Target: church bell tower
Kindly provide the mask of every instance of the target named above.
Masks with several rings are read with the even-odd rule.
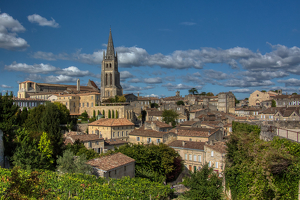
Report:
[[[102,101],[103,101],[110,98],[114,98],[116,95],[121,96],[123,95],[123,91],[122,87],[120,83],[120,74],[118,70],[118,62],[117,53],[115,53],[111,31],[111,28],[110,30],[108,42],[106,54],[105,55],[105,51],[103,51],[103,57],[101,73],[101,93]]]

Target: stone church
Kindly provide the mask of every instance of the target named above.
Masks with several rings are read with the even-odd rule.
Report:
[[[109,98],[115,97],[116,95],[121,96],[123,95],[123,91],[122,87],[120,83],[120,74],[118,70],[118,60],[117,51],[115,54],[111,30],[110,28],[110,30],[108,42],[106,54],[105,55],[105,51],[103,51],[103,57],[101,73],[101,95],[102,101],[103,101]]]

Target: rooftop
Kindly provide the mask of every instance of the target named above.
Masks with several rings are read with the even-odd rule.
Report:
[[[115,119],[110,119],[102,118],[100,119],[88,124],[90,126],[107,126],[111,127],[112,126],[134,126],[134,123],[131,122],[127,119],[123,118]]]
[[[177,140],[175,141],[174,141],[168,144],[168,146],[173,147],[186,148],[191,149],[195,149],[204,150],[204,148],[205,142],[201,142],[189,141]]]

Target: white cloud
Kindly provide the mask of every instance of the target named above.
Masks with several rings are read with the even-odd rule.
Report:
[[[33,23],[37,23],[41,26],[47,26],[55,28],[58,28],[59,26],[59,24],[55,22],[55,21],[52,17],[52,20],[48,20],[45,18],[37,14],[32,14],[34,15],[30,15],[26,18],[28,18],[29,22]]]
[[[154,78],[146,78],[145,77],[144,82],[150,84],[155,84],[162,83],[162,79],[160,77],[156,77]]]
[[[183,22],[179,24],[189,26],[192,26],[197,24],[193,22]]]
[[[252,91],[252,90],[245,88],[241,89],[238,89],[230,90],[231,92],[236,93],[251,93]]]
[[[124,81],[129,78],[133,78],[135,76],[133,75],[128,71],[121,71],[120,74],[120,78],[123,82]]]
[[[141,80],[137,78],[134,78],[129,81],[127,82],[132,83],[138,83],[143,82]]]
[[[142,87],[135,86],[124,83],[122,85],[123,91],[138,91],[143,90]]]
[[[227,74],[220,71],[216,71],[211,69],[207,70],[204,70],[204,77],[211,79],[222,80],[230,78],[230,75]]]
[[[82,71],[76,67],[75,66],[71,66],[67,68],[65,68],[56,72],[58,74],[70,76],[75,76],[80,77],[92,75],[93,74],[88,71]]]
[[[192,88],[197,88],[195,89],[200,90],[204,87],[200,86],[192,86],[186,85],[179,83],[181,84],[176,84],[174,85],[170,83],[163,85],[162,86],[167,88],[169,91],[180,90],[188,90]]]
[[[30,46],[27,43],[23,38],[17,37],[17,32],[22,32],[26,30],[19,22],[19,21],[14,19],[9,15],[7,13],[4,13],[0,14],[0,48],[3,48],[9,50],[23,50]]]
[[[145,97],[159,97],[159,96],[155,94],[150,94],[152,95],[145,95]]]
[[[14,61],[11,65],[6,65],[5,68],[6,70],[15,71],[20,71],[28,73],[46,73],[53,72],[59,70],[59,68],[57,68],[48,64],[44,64],[42,63],[40,64],[28,65],[24,63],[18,63]]]
[[[224,86],[227,87],[253,87],[266,86],[270,86],[275,84],[269,80],[254,81],[252,82],[248,80],[242,79],[231,79],[226,82],[224,83],[219,83],[219,84]]]
[[[8,86],[8,85],[3,84],[1,85],[0,86],[0,87],[5,88],[14,88],[12,86]]]
[[[284,80],[278,80],[277,82],[281,83],[285,83],[286,88],[288,86],[300,86],[300,80],[299,79],[291,78],[290,79]]]
[[[47,83],[63,83],[76,82],[77,79],[69,76],[64,75],[61,75],[57,76],[48,76],[43,78],[43,80]]]

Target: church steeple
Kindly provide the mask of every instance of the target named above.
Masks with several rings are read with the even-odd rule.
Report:
[[[111,28],[110,30],[108,42],[106,56],[106,58],[111,59],[113,59],[115,56],[115,54],[113,42],[111,31]]]

